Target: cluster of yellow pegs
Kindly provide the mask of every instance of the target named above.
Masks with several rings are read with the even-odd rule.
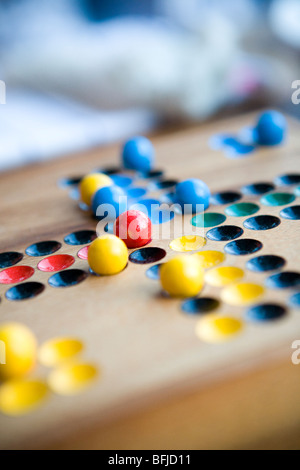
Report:
[[[43,403],[52,392],[61,395],[72,395],[83,391],[98,376],[98,369],[92,364],[82,362],[77,358],[83,348],[83,344],[79,339],[66,337],[50,339],[39,347],[36,337],[28,327],[20,323],[12,322],[0,325],[0,341],[3,346],[3,355],[0,367],[0,412],[10,416],[17,416],[29,413]],[[31,378],[30,374],[35,371],[38,364],[53,368],[44,380]]]

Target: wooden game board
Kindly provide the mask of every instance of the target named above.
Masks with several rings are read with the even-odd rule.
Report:
[[[9,286],[0,286],[0,322],[15,320],[28,325],[36,335],[40,344],[49,338],[64,335],[77,337],[85,342],[84,360],[97,364],[101,371],[101,378],[83,394],[72,397],[63,397],[53,394],[41,408],[26,416],[14,418],[0,415],[0,448],[158,449],[261,448],[300,448],[300,367],[291,363],[292,342],[300,338],[300,311],[292,308],[282,320],[260,324],[246,323],[242,333],[226,344],[212,345],[203,343],[195,335],[197,317],[184,314],[180,309],[181,301],[161,296],[159,282],[150,280],[144,275],[148,267],[129,263],[125,271],[116,276],[101,278],[91,275],[79,285],[64,289],[55,289],[46,284],[50,274],[36,270],[32,280],[42,282],[47,287],[39,297],[21,302],[11,302],[4,297]],[[59,252],[75,255],[75,267],[88,271],[87,262],[76,257],[80,247],[64,244],[64,236],[78,229],[95,229],[96,224],[56,182],[63,177],[83,175],[100,166],[119,165],[120,145],[115,145],[6,173],[0,176],[0,208],[1,214],[0,241],[1,252],[11,250],[24,252],[30,244],[43,240],[57,240],[63,244]],[[213,192],[223,190],[239,190],[242,185],[259,181],[273,181],[277,175],[299,172],[300,152],[299,123],[290,121],[288,142],[282,147],[261,149],[245,159],[230,160],[220,151],[213,151],[208,146],[208,140],[214,133],[233,132],[254,122],[255,115],[247,115],[153,138],[157,154],[157,167],[165,170],[165,178],[181,179],[197,177],[205,181]],[[287,260],[286,270],[300,270],[300,222],[283,220],[280,226],[272,230],[257,232],[246,230],[243,236],[260,240],[265,247],[258,254],[279,254]],[[269,290],[262,300],[286,304],[291,290]],[[245,268],[246,261],[253,256],[227,256],[225,264]],[[218,312],[242,317],[245,309],[222,304]],[[246,280],[262,284],[268,275],[246,271]],[[150,246],[159,246],[168,250],[165,260],[174,256],[166,241],[153,241]],[[41,258],[25,257],[20,264],[36,267]],[[208,241],[205,249],[223,250],[225,243]],[[205,286],[203,294],[219,297],[220,289]],[[32,376],[46,377],[48,370],[40,365]],[[241,226],[244,219],[228,217],[225,223]],[[278,215],[281,208],[269,207],[258,212]],[[259,198],[244,196],[242,200],[258,202]],[[222,213],[224,206],[213,208]]]

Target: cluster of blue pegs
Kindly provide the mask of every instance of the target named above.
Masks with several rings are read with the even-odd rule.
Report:
[[[260,147],[273,146],[277,146],[283,143],[287,134],[287,123],[285,117],[279,112],[275,110],[268,110],[259,115],[254,127],[243,129],[241,131],[237,136],[233,135],[219,135],[213,136],[210,142],[212,148],[216,150],[223,150],[228,157],[233,158],[240,158],[244,156],[247,156],[252,153]]]
[[[130,192],[119,184],[118,178],[120,179],[123,175],[115,175],[109,176],[103,173],[96,172],[86,175],[80,183],[80,193],[81,201],[92,210],[93,214],[100,220],[104,215],[110,219],[110,208],[116,217],[126,210],[127,204],[127,198]],[[122,148],[121,157],[121,170],[130,170],[142,175],[150,174],[154,167],[155,163],[155,151],[152,142],[147,138],[143,136],[138,136],[127,141]],[[205,210],[209,207],[210,191],[207,185],[199,179],[193,178],[182,181],[176,184],[174,191],[174,201],[182,209],[182,213],[194,213]],[[142,188],[134,188],[130,190],[133,191]],[[143,198],[141,198],[139,203],[143,204]]]

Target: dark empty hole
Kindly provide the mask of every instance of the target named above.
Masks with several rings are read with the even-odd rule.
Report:
[[[54,253],[60,249],[62,245],[59,242],[55,241],[44,241],[33,244],[27,248],[26,249],[25,251],[28,256],[38,257],[39,256],[46,256],[51,254]]]
[[[89,230],[80,230],[82,231],[77,231],[72,233],[68,235],[64,238],[65,243],[66,243],[70,245],[78,245],[91,243],[93,240],[97,238],[97,235],[95,231]]]
[[[249,239],[242,239],[231,242],[225,246],[224,251],[229,254],[236,255],[248,255],[256,252],[260,250],[263,246],[261,242],[257,240]]]
[[[6,268],[14,265],[21,261],[23,259],[23,255],[22,253],[14,252],[2,252],[4,253],[0,253],[0,268]]]
[[[257,305],[250,308],[248,310],[246,313],[246,319],[252,321],[269,321],[278,319],[282,317],[286,314],[286,310],[283,306],[275,304],[260,304],[262,305]]]
[[[285,174],[287,175],[282,175],[278,177],[275,179],[275,183],[278,185],[286,185],[284,186],[292,185],[300,183],[300,174]]]
[[[244,221],[244,227],[251,230],[267,230],[272,229],[278,226],[281,222],[279,218],[274,216],[268,215],[259,215],[250,218]]]
[[[152,170],[154,171],[146,172],[139,172],[138,174],[140,178],[149,179],[158,179],[162,177],[163,177],[164,173],[162,170]]]
[[[141,264],[154,263],[159,261],[166,256],[166,252],[164,249],[155,247],[150,247],[146,248],[142,248],[137,250],[133,252],[129,255],[129,260],[134,263]]]
[[[60,179],[58,182],[58,186],[64,188],[64,187],[75,186],[79,185],[83,177],[84,176],[74,176],[76,177],[64,178]]]
[[[48,282],[50,286],[55,287],[67,287],[76,285],[80,283],[86,279],[88,275],[86,272],[79,269],[72,269],[64,271],[55,274],[49,278]]]
[[[237,226],[225,225],[222,226],[213,228],[206,233],[207,238],[214,241],[228,241],[233,240],[243,235],[243,229]]]
[[[184,301],[181,305],[181,309],[186,313],[194,315],[195,314],[207,313],[217,309],[219,307],[220,303],[217,299],[206,297],[201,297],[203,298],[189,299]]]
[[[9,289],[6,293],[6,297],[8,300],[15,301],[25,300],[31,298],[35,297],[42,293],[44,291],[45,287],[44,285],[38,282],[27,282],[20,284],[13,287]]]
[[[247,269],[248,269],[255,272],[263,272],[275,270],[282,268],[285,264],[286,263],[284,259],[282,257],[274,255],[263,255],[249,260],[246,265]]]
[[[274,190],[275,186],[273,184],[269,183],[256,183],[254,184],[247,185],[242,188],[242,190],[243,194],[248,195],[260,195],[265,194],[273,190]]]
[[[119,174],[123,172],[123,169],[120,167],[115,167],[111,166],[113,167],[105,167],[98,170],[98,172],[108,175],[114,175],[119,173]]]
[[[281,210],[280,215],[283,218],[291,220],[300,220],[300,205],[296,205],[298,206],[291,206]]]
[[[274,288],[288,288],[295,287],[300,285],[300,273],[296,272],[292,272],[284,271],[286,272],[281,272],[273,275],[268,278],[267,277],[266,283],[267,287]]]
[[[177,185],[178,181],[174,180],[160,180],[162,181],[153,182],[149,185],[149,189],[151,190],[155,190],[168,189],[173,187]]]
[[[219,205],[223,205],[235,202],[241,199],[241,197],[242,197],[240,193],[231,191],[226,191],[228,192],[222,192],[213,194],[210,199],[210,203],[212,204]]]

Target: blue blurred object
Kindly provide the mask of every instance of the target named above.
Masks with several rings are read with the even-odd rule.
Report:
[[[127,190],[127,196],[132,199],[135,199],[140,198],[146,195],[147,194],[147,190],[146,188],[138,187],[132,187]]]
[[[199,212],[199,207],[196,207],[202,205],[201,211],[205,210],[209,207],[210,191],[207,185],[202,181],[198,179],[193,178],[181,182],[177,184],[175,192],[176,196],[176,202],[180,204],[182,209],[186,213],[194,213]]]
[[[106,216],[110,219],[114,219],[127,210],[127,199],[126,194],[122,188],[115,185],[110,186],[101,188],[94,194],[92,202],[92,209],[93,213],[97,218],[101,220]],[[100,206],[102,206],[102,214],[97,213]]]
[[[123,165],[125,168],[139,171],[144,172],[149,172],[153,168],[154,162],[154,148],[150,140],[144,137],[136,137],[132,139],[127,141],[123,147],[122,156]]]
[[[210,145],[213,149],[218,150],[224,150],[227,156],[231,158],[238,158],[249,155],[256,149],[256,144],[244,142],[241,138],[229,135],[221,135],[219,134],[210,139]]]
[[[112,175],[110,175],[110,177],[113,181],[115,185],[121,187],[121,188],[125,188],[129,187],[132,183],[132,178],[131,178],[127,176],[116,174]]]
[[[107,1],[101,0],[81,0],[81,5],[83,10],[85,14],[90,20],[97,21],[101,21],[117,17],[129,15],[147,16],[153,14],[155,11],[155,6],[153,0],[111,0]]]
[[[278,145],[283,142],[286,134],[287,126],[286,120],[284,116],[280,113],[276,111],[271,110],[261,114],[258,120],[255,130],[256,136],[256,140],[259,145],[270,146]]]

